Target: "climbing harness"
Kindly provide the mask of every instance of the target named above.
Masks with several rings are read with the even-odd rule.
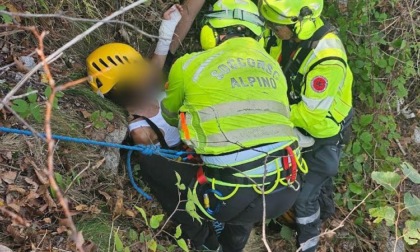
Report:
[[[273,152],[268,155],[246,163],[234,166],[222,168],[212,167],[199,167],[195,180],[192,185],[193,193],[193,200],[201,211],[209,218],[214,220],[213,216],[219,209],[223,202],[228,200],[233,197],[238,192],[239,188],[253,188],[256,193],[261,194],[268,194],[279,188],[279,185],[284,185],[283,189],[290,188],[296,191],[300,190],[300,184],[297,178],[299,171],[305,175],[308,171],[308,167],[304,159],[301,158],[297,148],[297,144],[293,144]],[[250,170],[260,167],[264,168],[275,163],[276,170],[269,172],[264,176],[258,175],[259,177],[252,175],[247,176],[243,174]],[[197,189],[199,185],[204,185],[209,183],[209,188],[203,193],[203,204],[200,204],[197,194]],[[217,185],[234,188],[228,194],[224,195],[217,189]],[[210,192],[218,200],[217,204],[214,208],[210,208]],[[261,162],[266,163],[261,167]],[[265,187],[271,185],[266,189]]]
[[[167,149],[163,149],[157,146],[153,145],[126,145],[102,141],[97,141],[84,138],[79,138],[53,134],[52,137],[53,139],[62,141],[78,143],[83,144],[100,146],[105,147],[123,149],[128,150],[126,162],[127,170],[130,181],[135,190],[147,199],[152,201],[152,197],[142,190],[136,183],[134,179],[132,170],[131,165],[131,156],[134,151],[138,151],[145,155],[149,156],[154,155],[158,155],[170,159],[185,161],[190,159],[193,154],[192,152]],[[45,133],[36,134],[31,131],[5,127],[0,127],[0,132],[10,133],[24,135],[28,136],[32,136],[36,135],[44,140],[45,140]]]

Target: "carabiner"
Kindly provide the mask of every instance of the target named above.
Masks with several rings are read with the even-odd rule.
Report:
[[[295,191],[299,191],[300,189],[300,182],[297,180],[295,180],[295,181],[289,184],[288,187],[289,187]],[[295,183],[297,186],[294,186]]]

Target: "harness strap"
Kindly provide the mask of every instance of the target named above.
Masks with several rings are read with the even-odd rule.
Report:
[[[315,47],[317,41],[321,40],[328,32],[334,31],[334,27],[328,22],[324,21],[324,25],[318,29],[310,39],[300,42],[297,46],[300,50],[295,57],[294,52],[290,55],[283,55],[284,50],[282,50],[282,59],[287,59],[284,65],[283,72],[285,73],[288,85],[288,89],[291,100],[295,102],[293,103],[299,102],[299,98],[301,93],[303,75],[298,72],[302,64],[309,54]],[[284,47],[288,43],[283,43]]]
[[[155,123],[145,116],[139,115],[134,114],[133,117],[134,119],[132,120],[139,119],[144,119],[157,136],[159,142],[162,148],[169,149],[169,147],[165,139],[163,134],[159,128]]]
[[[253,161],[240,165],[223,168],[218,168],[204,167],[204,173],[208,180],[214,179],[222,182],[231,184],[235,186],[238,185],[244,186],[245,185],[253,185],[253,182],[247,177],[234,176],[235,174],[253,169],[272,162],[279,160],[283,161],[283,170],[278,174],[276,172],[271,172],[265,176],[256,177],[254,176],[250,176],[255,183],[262,185],[263,183],[268,184],[275,182],[278,175],[282,178],[288,178],[290,183],[295,181],[297,176],[297,165],[296,156],[292,150],[298,148],[298,144],[299,143],[295,142],[286,148],[276,151],[268,155]],[[289,157],[290,157],[292,169],[289,169]]]

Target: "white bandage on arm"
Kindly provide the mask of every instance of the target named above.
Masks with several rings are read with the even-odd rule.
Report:
[[[160,37],[155,50],[155,54],[160,55],[167,55],[169,50],[169,49],[175,29],[177,25],[181,19],[181,14],[176,7],[177,6],[171,6],[174,10],[170,15],[170,19],[168,20],[163,20],[160,27],[159,32],[159,37]]]

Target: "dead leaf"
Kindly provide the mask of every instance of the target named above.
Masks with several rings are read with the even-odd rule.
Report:
[[[107,202],[108,204],[111,199],[111,196],[107,193],[103,191],[99,190],[98,189],[98,193],[105,197],[105,198]]]
[[[7,206],[12,209],[17,213],[19,213],[21,208],[20,206],[14,203],[10,203],[12,204],[8,204]]]
[[[43,220],[45,223],[50,224],[51,222],[51,218],[44,218]]]
[[[38,179],[42,184],[47,185],[49,184],[49,182],[48,178],[46,174],[43,170],[40,170],[35,168],[34,170],[36,174]]]
[[[89,113],[89,112],[85,110],[81,110],[81,112],[84,118],[86,119],[91,117],[91,113]]]
[[[88,210],[89,213],[93,214],[97,214],[101,213],[101,210],[95,205],[91,205]]]
[[[98,250],[98,247],[93,242],[89,241],[87,241],[83,246],[84,251],[87,252],[94,252]]]
[[[20,61],[17,57],[13,56],[13,59],[17,69],[17,71],[24,73],[30,72],[29,71],[29,69],[24,65],[22,61]]]
[[[29,191],[31,192],[27,195],[25,200],[27,201],[31,201],[30,200],[39,198],[40,195],[34,191]]]
[[[8,184],[10,184],[14,183],[15,180],[17,175],[17,172],[12,171],[8,171],[0,175],[0,178],[5,182]]]
[[[41,72],[40,75],[40,82],[44,84],[48,84],[49,83],[47,75],[43,72]]]
[[[49,208],[56,208],[57,206],[53,199],[52,198],[48,190],[47,189],[44,193],[44,198],[46,202],[47,203]]]
[[[83,204],[76,206],[75,209],[77,211],[87,211],[89,208],[87,205]]]
[[[11,225],[8,225],[6,229],[9,234],[14,238],[14,242],[16,242],[21,243],[25,241],[25,238],[20,232],[17,228]]]
[[[124,210],[123,201],[123,192],[122,190],[118,190],[116,194],[117,198],[116,203],[115,201],[114,209],[113,213],[114,217],[122,214]]]
[[[39,185],[33,180],[31,178],[25,177],[24,179],[26,183],[27,183],[33,186],[34,187],[30,190],[33,191],[37,191],[39,187]]]
[[[9,3],[5,5],[8,9],[9,11],[10,12],[18,13],[19,12],[15,6],[13,4]],[[16,22],[20,23],[21,22],[21,18],[18,16],[13,16],[13,17],[16,21]]]
[[[17,192],[23,195],[24,194],[26,193],[26,190],[23,188],[16,185],[8,185],[7,190],[8,194],[10,192]]]
[[[67,231],[67,227],[63,226],[61,226],[57,228],[57,233],[60,234]]]
[[[129,209],[128,208],[125,212],[125,215],[133,218],[135,217],[135,212]]]

